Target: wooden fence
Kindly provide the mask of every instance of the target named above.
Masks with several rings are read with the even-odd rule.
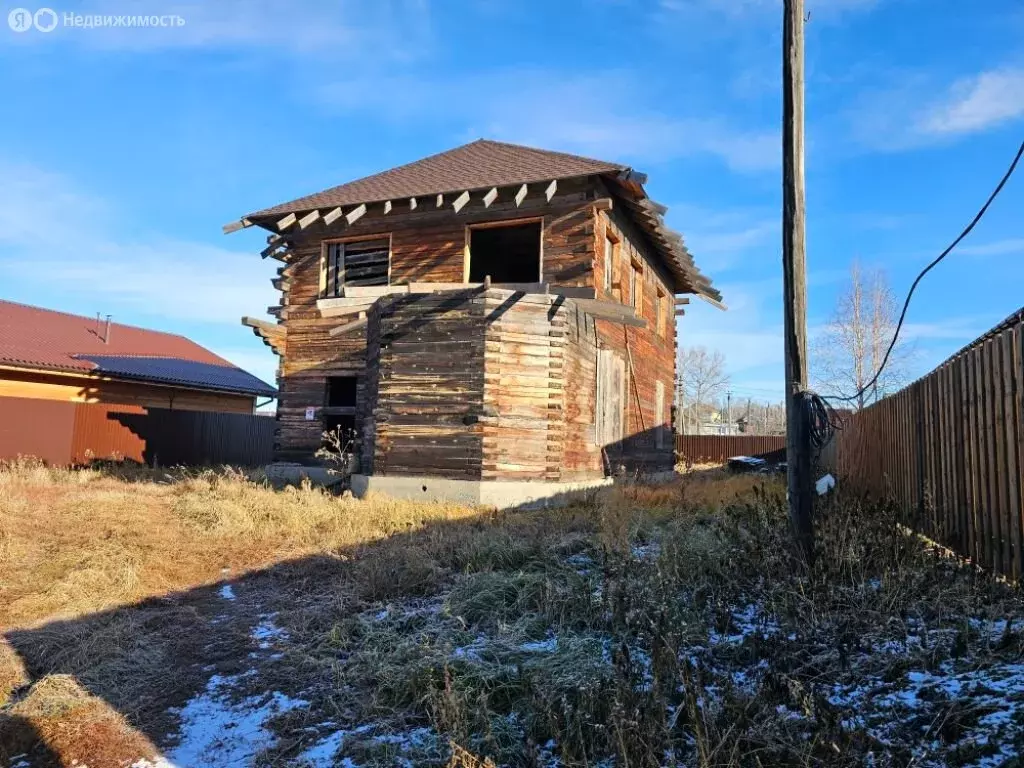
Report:
[[[780,435],[677,435],[675,437],[675,449],[678,460],[693,463],[723,462],[730,457],[741,455],[760,457],[782,451],[783,455],[778,459],[784,461],[785,437]]]
[[[1018,580],[1024,571],[1024,541],[1022,537],[1022,421],[1024,310],[1020,311],[910,386],[849,417],[824,458],[827,464],[854,486],[875,494],[893,497],[907,509],[909,523],[923,533],[980,564]]]
[[[257,466],[272,461],[275,421],[270,417],[246,414],[173,410],[124,405],[66,402],[24,398],[2,397],[0,401],[0,461],[25,456],[37,457],[50,464],[63,466],[88,463],[92,459],[127,459],[151,465],[219,465]]]

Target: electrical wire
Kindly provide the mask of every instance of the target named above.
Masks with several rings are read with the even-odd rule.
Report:
[[[1013,174],[1024,153],[1024,142],[1023,140],[1012,162],[997,186],[970,223],[951,244],[919,273],[912,285],[904,303],[892,340],[878,369],[867,384],[853,395],[844,397],[828,397],[828,401],[849,402],[857,400],[876,384],[883,371],[898,340],[912,297],[921,280],[965,239],[985,215],[989,207],[1000,193]]]
[[[875,385],[885,368],[897,342],[915,291],[923,278],[965,239],[985,215],[988,209],[1001,192],[1015,171],[1024,153],[1023,140],[1011,164],[992,193],[970,223],[953,242],[918,274],[907,295],[892,339],[878,369],[869,381],[854,395],[843,397],[826,397],[811,391],[800,392],[800,407],[804,409],[812,446],[819,453],[834,437],[835,432],[842,429],[842,423],[832,402],[849,402],[857,400]]]

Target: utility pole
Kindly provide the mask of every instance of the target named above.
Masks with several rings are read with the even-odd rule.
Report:
[[[731,403],[732,392],[728,390],[727,395],[726,420],[726,434],[732,434],[732,426]]]
[[[805,182],[804,165],[804,0],[784,0],[783,43],[783,223],[784,323],[787,443],[787,482],[790,517],[799,548],[808,566],[813,561],[814,551],[810,432],[804,400],[808,380],[806,318]]]

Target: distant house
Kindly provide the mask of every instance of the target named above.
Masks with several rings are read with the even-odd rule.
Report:
[[[274,284],[281,292],[281,305],[269,309],[276,321],[242,318],[280,356],[277,458],[311,463],[325,429],[355,430],[360,470],[352,485],[399,494],[457,496],[479,500],[546,494],[571,486],[600,484],[617,471],[669,470],[674,464],[669,412],[675,378],[676,317],[693,294],[721,307],[719,293],[698,269],[681,236],[665,226],[665,207],[647,197],[646,176],[622,164],[481,139],[394,169],[246,215],[225,227],[226,233],[255,225],[270,233],[263,255],[283,262]]]
[[[0,301],[0,399],[19,398],[142,406],[174,410],[252,413],[258,398],[276,397],[276,389],[185,337],[6,301]]]

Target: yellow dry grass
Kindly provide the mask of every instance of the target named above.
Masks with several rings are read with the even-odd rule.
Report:
[[[332,614],[331,600],[381,600],[432,592],[442,570],[459,564],[517,558],[534,542],[568,541],[574,536],[595,532],[610,549],[628,549],[630,533],[649,519],[666,516],[679,507],[721,506],[765,483],[761,478],[728,476],[716,471],[691,472],[682,481],[661,485],[623,484],[561,511],[504,513],[458,505],[375,498],[360,500],[339,497],[310,485],[275,490],[260,476],[235,471],[65,470],[25,462],[0,467],[0,705],[9,704],[0,718],[0,738],[48,743],[56,755],[53,766],[88,755],[90,766],[121,765],[122,757],[152,754],[153,746],[126,722],[152,703],[144,700],[151,691],[184,687],[181,667],[196,655],[200,622],[192,608],[161,604],[114,612],[104,619],[101,612],[239,577],[284,561],[308,574],[311,588],[324,588],[317,556],[347,563],[344,580],[330,584],[312,621]],[[30,670],[3,637],[18,638],[33,659],[59,659],[52,669]],[[8,755],[17,753],[14,743],[2,745]]]
[[[68,471],[27,463],[0,470],[0,628],[23,626],[43,619],[70,618],[215,581],[289,558],[316,553],[329,553],[443,520],[454,520],[480,514],[476,509],[454,505],[379,499],[368,502],[334,496],[313,486],[275,490],[264,482],[235,471],[168,474],[141,470],[133,476],[118,476],[95,470]]]

